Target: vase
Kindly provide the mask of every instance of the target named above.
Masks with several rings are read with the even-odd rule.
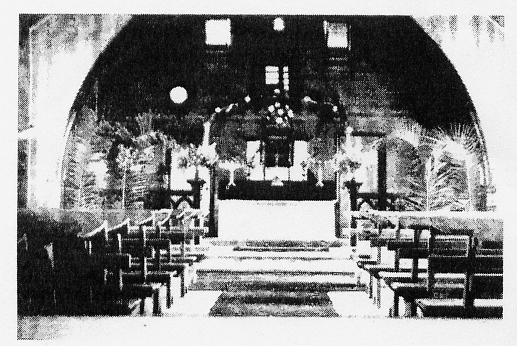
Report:
[[[235,170],[234,169],[230,169],[229,171],[230,175],[229,178],[229,182],[227,186],[228,189],[231,186],[235,186],[234,177],[235,173],[234,175]]]
[[[322,179],[323,181],[323,172],[322,161],[318,162],[318,170],[317,168],[318,182],[317,181],[316,186],[321,187],[325,186],[324,185]]]
[[[224,161],[219,164],[220,167],[229,171],[229,182],[226,187],[228,188],[236,185],[234,180],[235,176],[235,170],[236,170],[241,167],[241,164],[231,161]]]

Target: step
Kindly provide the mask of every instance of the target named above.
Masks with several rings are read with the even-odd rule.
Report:
[[[349,290],[358,289],[357,280],[354,275],[311,274],[301,273],[297,274],[281,272],[257,273],[216,272],[215,272],[205,272],[197,276],[197,282],[190,286],[190,290],[227,290],[231,289],[248,290],[266,289],[269,290],[287,290],[291,291],[296,290]]]
[[[318,290],[331,291],[363,289],[365,287],[359,286],[356,274],[359,270],[351,257],[352,253],[349,247],[333,244],[328,251],[290,251],[269,251],[235,251],[235,246],[243,242],[236,242],[217,245],[212,244],[204,259],[195,265],[197,282],[190,286],[190,290],[224,290],[233,289],[244,290],[248,289],[283,290]],[[277,245],[278,241],[269,241],[271,245]],[[294,245],[299,245],[300,241],[290,241]]]
[[[295,274],[299,273],[353,275],[357,271],[357,267],[353,261],[344,259],[320,258],[290,257],[262,257],[254,256],[252,257],[229,257],[207,258],[196,265],[196,270],[198,274],[206,272],[263,273],[282,273],[286,274],[291,273]]]
[[[277,251],[234,251],[229,249],[223,250],[219,249],[215,250],[211,250],[205,253],[205,258],[282,258],[286,258],[301,259],[305,258],[310,259],[319,259],[323,258],[327,259],[344,260],[349,260],[353,254],[350,250],[338,249],[322,252],[297,252],[285,251],[281,252]]]

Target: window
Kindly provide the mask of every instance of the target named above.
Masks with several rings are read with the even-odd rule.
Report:
[[[231,45],[231,24],[230,19],[218,19],[216,20],[207,20],[205,24],[206,40],[206,44],[211,45]]]
[[[279,84],[280,80],[279,75],[279,67],[277,66],[266,66],[265,71],[265,81],[267,85],[274,85]]]
[[[327,42],[327,46],[331,48],[349,48],[348,35],[348,26],[344,23],[336,23],[324,21],[324,30]]]
[[[283,69],[282,79],[283,83],[283,89],[286,91],[290,90],[289,89],[289,74],[288,67],[286,66],[284,66]]]
[[[289,73],[288,66],[284,66],[281,68],[278,66],[265,66],[265,81],[266,85],[278,87],[276,88],[281,89],[285,91],[289,91]]]

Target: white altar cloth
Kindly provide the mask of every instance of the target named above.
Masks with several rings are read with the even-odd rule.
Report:
[[[335,201],[261,201],[239,200],[220,200],[218,218],[218,239],[231,240],[335,240],[335,220],[334,207]]]

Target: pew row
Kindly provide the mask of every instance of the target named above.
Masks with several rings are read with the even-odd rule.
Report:
[[[428,270],[427,277],[423,280],[408,282],[392,282],[387,284],[394,294],[393,316],[398,316],[398,298],[402,297],[411,316],[415,316],[417,312],[416,299],[460,299],[465,298],[468,294],[467,290],[472,286],[469,282],[476,275],[480,276],[487,275],[490,277],[494,275],[500,275],[502,279],[502,269],[503,259],[502,254],[483,254],[483,251],[477,251],[473,250],[467,255],[461,256],[433,254],[428,257]],[[490,292],[489,287],[485,285],[486,292]],[[502,283],[500,292],[502,293]]]
[[[117,229],[116,235],[117,239],[112,239],[112,250],[132,255],[129,271],[125,276],[133,282],[139,278],[140,281],[145,280],[158,281],[166,284],[168,288],[167,293],[167,306],[171,307],[174,296],[183,297],[186,292],[186,282],[185,277],[189,271],[189,266],[184,264],[188,259],[172,266],[166,264],[173,264],[171,249],[171,241],[167,239],[153,238],[149,239],[147,229],[152,229],[152,227],[142,226],[134,227],[126,223]],[[136,238],[127,238],[132,235]]]
[[[131,271],[138,271],[147,270],[156,274],[146,275],[150,279],[156,279],[164,275],[163,272],[169,272],[173,273],[173,282],[179,280],[179,296],[182,297],[186,294],[188,286],[195,282],[196,275],[194,264],[202,259],[205,255],[190,253],[187,255],[182,251],[178,254],[174,252],[172,238],[178,234],[174,231],[168,231],[164,226],[132,226],[127,222],[118,226],[116,232],[121,238],[119,252],[132,254]],[[175,283],[172,283],[172,289],[177,292]],[[175,292],[170,294],[174,296]]]
[[[473,254],[469,257],[447,256],[434,256],[430,257],[428,286],[429,296],[425,298],[416,299],[415,303],[420,311],[419,315],[425,317],[450,317],[473,318],[502,318],[503,310],[503,255],[479,255]],[[435,273],[442,271],[452,271],[464,273],[464,280],[462,297],[451,297],[441,292],[436,284]]]
[[[481,256],[502,255],[502,222],[495,215],[488,213],[475,213],[471,215],[455,215],[448,217],[439,213],[401,213],[375,212],[367,213],[365,217],[376,222],[379,232],[370,236],[370,243],[371,249],[376,249],[368,254],[362,250],[357,259],[358,267],[369,271],[369,294],[376,304],[390,306],[389,315],[398,315],[398,297],[403,296],[410,304],[406,304],[406,309],[412,316],[416,314],[416,306],[414,299],[419,297],[425,299],[429,298],[427,259],[429,255],[470,256]],[[465,286],[465,273],[451,273],[446,271],[435,275],[434,295],[458,299],[463,297]],[[434,246],[437,238],[447,236],[466,236],[470,242],[464,242],[460,240],[456,243],[449,241],[438,246]],[[402,232],[405,228],[415,230],[412,239],[404,239]],[[391,254],[394,264],[386,263],[385,254]],[[406,258],[412,262],[411,269],[407,270]],[[485,234],[484,230],[489,226],[489,232]],[[429,230],[429,235],[425,234],[425,229]],[[476,236],[480,236],[480,245]],[[379,290],[384,293],[379,296]],[[386,270],[381,267],[385,266]]]
[[[424,240],[418,239],[418,234],[413,242],[407,242],[395,241],[387,246],[396,248],[398,258],[409,258],[413,263],[410,273],[393,273],[379,272],[379,290],[385,293],[384,296],[388,296],[386,303],[393,302],[388,311],[390,316],[399,317],[399,298],[402,297],[410,304],[404,310],[409,311],[411,315],[415,315],[416,311],[416,306],[410,296],[410,291],[415,295],[422,297],[427,296],[427,289],[424,283],[429,274],[429,266],[428,255],[435,254],[459,256],[468,256],[471,246],[472,241],[470,236],[462,235],[436,235],[432,231],[430,237]],[[439,283],[445,283],[451,291],[461,295],[461,289],[462,276],[456,273],[442,273],[438,275]],[[418,267],[417,272],[417,261],[421,261],[425,268]]]
[[[162,296],[167,296],[168,287],[160,283],[154,283],[144,280],[136,282],[124,281],[124,273],[129,271],[131,267],[131,254],[125,254],[120,251],[113,251],[113,248],[121,249],[120,236],[115,235],[115,239],[120,241],[115,247],[109,242],[113,237],[114,230],[107,227],[107,221],[102,226],[83,236],[88,259],[87,268],[88,266],[87,283],[90,288],[90,301],[93,311],[98,311],[102,314],[134,313],[136,305],[140,306],[138,310],[141,315],[146,314],[146,306],[152,306],[152,315],[160,314],[164,306]],[[150,297],[152,304],[146,303]]]

